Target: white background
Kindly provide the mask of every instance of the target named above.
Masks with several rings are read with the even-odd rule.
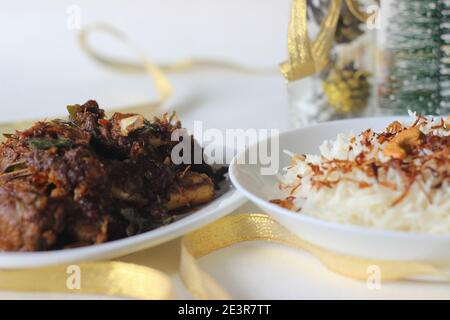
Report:
[[[124,32],[147,53],[150,58],[158,62],[170,62],[191,57],[224,59],[256,67],[269,67],[275,70],[272,76],[245,76],[228,72],[214,72],[210,75],[202,71],[170,75],[176,94],[171,105],[180,113],[190,113],[184,117],[187,127],[196,115],[191,115],[192,110],[184,110],[195,104],[195,113],[209,125],[221,128],[228,126],[263,126],[284,127],[286,122],[286,98],[284,80],[276,71],[277,66],[285,57],[287,19],[289,11],[289,0],[196,0],[80,1],[10,1],[0,0],[0,8],[0,104],[2,120],[11,120],[25,117],[59,115],[67,104],[80,102],[94,98],[103,106],[114,107],[147,101],[155,97],[151,82],[145,76],[133,75],[125,76],[99,66],[80,51],[77,41],[78,30],[72,30],[67,27],[69,6],[76,5],[81,9],[81,26],[102,22],[113,24]],[[91,38],[99,50],[116,56],[133,58],[128,51],[105,35]],[[216,110],[223,110],[219,117]],[[212,115],[204,114],[210,111]]]
[[[286,34],[289,10],[289,0],[216,0],[62,1],[58,0],[24,1],[10,1],[0,0],[0,121],[52,116],[64,113],[66,104],[81,103],[88,99],[94,99],[107,108],[143,102],[155,98],[151,82],[144,76],[119,74],[98,65],[81,52],[77,43],[77,31],[67,28],[67,7],[77,5],[81,10],[81,26],[96,22],[111,23],[125,32],[156,62],[170,62],[189,57],[224,59],[256,67],[275,68],[286,56]],[[450,286],[441,284],[426,284],[415,282],[383,283],[381,290],[369,291],[365,283],[347,279],[329,272],[308,254],[273,244],[253,242],[222,250],[202,259],[202,266],[212,275],[236,298],[266,299],[301,298],[450,298]],[[191,128],[194,120],[203,120],[205,127],[228,128],[274,128],[285,130],[288,126],[288,111],[285,81],[276,71],[270,75],[245,75],[228,71],[208,70],[169,75],[176,93],[167,106],[171,109],[176,109],[185,126]],[[190,297],[183,289],[177,276],[179,239],[166,244],[122,259],[151,266],[171,274],[176,282],[178,297]],[[124,57],[132,57],[124,48],[105,38],[95,38],[96,46],[104,52]],[[3,293],[0,298],[29,298],[50,296]],[[248,204],[236,212],[260,211]]]

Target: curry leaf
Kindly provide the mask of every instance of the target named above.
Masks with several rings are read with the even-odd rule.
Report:
[[[70,147],[73,145],[73,141],[69,139],[65,138],[51,139],[35,138],[31,138],[27,140],[29,144],[38,149],[42,150],[46,150],[55,147]]]
[[[74,105],[68,105],[67,108],[69,115],[71,120],[76,118],[76,111],[79,106],[78,104]]]
[[[4,171],[4,173],[8,173],[17,171],[22,170],[27,168],[27,166],[26,161],[18,161],[13,163],[12,163],[8,165]]]

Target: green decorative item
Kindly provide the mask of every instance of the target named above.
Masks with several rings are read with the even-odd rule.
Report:
[[[383,108],[389,108],[392,113],[403,114],[408,110],[412,110],[422,115],[429,114],[447,114],[450,110],[450,0],[396,0],[390,2],[389,8],[392,12],[387,29],[387,50],[390,54],[389,68],[387,81],[381,93],[381,103]]]

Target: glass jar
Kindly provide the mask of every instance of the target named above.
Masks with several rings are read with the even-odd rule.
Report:
[[[334,43],[330,53],[328,66],[321,72],[305,78],[288,82],[288,91],[291,114],[290,116],[292,127],[300,127],[314,123],[339,119],[367,116],[375,114],[374,83],[374,61],[375,27],[361,22],[361,17],[356,17],[349,6],[350,1],[342,1],[339,19],[337,24]],[[308,22],[307,27],[310,38],[314,39],[319,31],[321,22],[326,14],[330,0],[308,0]],[[360,2],[361,9],[367,8]]]

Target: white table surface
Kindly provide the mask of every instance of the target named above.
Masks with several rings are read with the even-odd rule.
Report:
[[[79,103],[91,98],[97,99],[101,105],[113,107],[150,100],[154,94],[150,81],[143,76],[121,75],[98,66],[81,53],[76,43],[76,31],[66,29],[66,7],[75,4],[81,8],[82,25],[97,21],[113,23],[128,33],[154,60],[166,62],[193,56],[226,59],[254,66],[275,67],[285,56],[285,36],[289,4],[289,0],[230,0],[224,1],[197,0],[185,1],[179,0],[122,2],[118,1],[19,1],[3,3],[0,13],[0,121],[52,116],[64,113],[66,104]],[[221,283],[233,297],[241,299],[343,299],[347,298],[366,299],[424,298],[450,299],[450,285],[413,282],[382,283],[381,290],[369,290],[364,282],[354,281],[329,272],[314,258],[306,253],[279,245],[260,242],[248,242],[221,250],[201,259],[201,266]],[[288,128],[288,105],[284,79],[277,73],[270,75],[249,75],[213,70],[170,75],[176,93],[169,103],[170,109],[176,109],[185,126],[191,129],[195,120],[203,120],[205,128],[231,129],[236,128],[271,128],[284,130]],[[125,257],[121,260],[150,266],[170,274],[175,282],[178,298],[189,298],[178,277],[179,243],[179,238],[163,245]],[[0,298],[78,298],[70,296],[0,292]],[[117,49],[114,44],[99,40],[100,47],[107,52]],[[248,203],[235,212],[260,212],[257,208]]]

